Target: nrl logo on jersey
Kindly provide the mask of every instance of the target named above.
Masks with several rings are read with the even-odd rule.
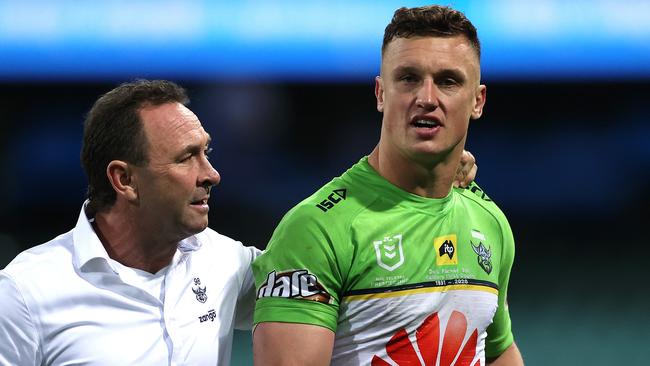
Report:
[[[404,256],[402,242],[402,234],[398,234],[391,236],[387,236],[380,240],[373,241],[373,243],[376,255],[377,263],[380,267],[390,271],[394,270],[401,266],[404,262]]]
[[[271,297],[296,298],[315,301],[327,304],[333,303],[332,297],[319,282],[316,276],[309,273],[304,269],[299,270],[280,272],[273,271],[268,274],[266,281],[262,284],[257,293],[257,298]]]
[[[475,245],[471,240],[470,243],[472,247],[477,256],[478,263],[484,271],[488,274],[490,274],[493,268],[491,261],[491,249],[485,247],[483,243],[486,239],[484,235],[480,232],[476,230],[472,230],[471,233],[472,237],[479,240],[479,244]]]

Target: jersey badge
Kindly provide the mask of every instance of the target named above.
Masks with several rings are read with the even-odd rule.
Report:
[[[399,234],[391,236],[387,236],[380,240],[373,241],[376,255],[377,263],[380,267],[390,271],[394,270],[401,266],[404,262],[404,256],[402,244],[402,234]]]
[[[316,276],[303,269],[298,270],[279,272],[273,271],[268,274],[266,280],[260,287],[257,294],[257,298],[270,297],[295,298],[315,301],[327,304],[333,303],[332,297],[319,282]]]
[[[473,238],[478,240],[478,245],[474,245],[474,241],[470,241],[472,248],[477,255],[478,263],[483,270],[488,274],[490,274],[493,268],[491,260],[491,248],[486,248],[483,243],[486,239],[484,235],[480,232],[476,230],[471,230],[471,234]]]
[[[196,277],[195,279],[194,277],[194,282],[195,286],[192,289],[196,296],[196,298],[199,302],[204,303],[207,301],[206,286],[202,287],[200,286],[201,284],[200,278]]]
[[[436,254],[436,265],[440,266],[445,265],[458,265],[458,256],[456,252],[457,244],[457,237],[454,233],[449,235],[442,236],[434,238],[434,246]]]

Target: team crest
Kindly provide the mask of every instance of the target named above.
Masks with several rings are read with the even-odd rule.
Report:
[[[477,256],[478,263],[483,270],[488,274],[490,274],[493,268],[491,260],[491,249],[485,247],[484,243],[482,242],[486,240],[484,235],[478,231],[472,230],[471,234],[474,238],[479,240],[479,244],[475,245],[471,240],[470,243],[472,247]]]
[[[200,278],[196,277],[195,279],[194,277],[194,282],[195,286],[192,289],[196,296],[196,298],[199,302],[204,303],[207,301],[206,286],[202,287],[200,285],[201,283]]]
[[[402,243],[402,233],[391,237],[387,236],[380,240],[373,241],[378,265],[383,268],[389,271],[392,271],[401,266],[404,262],[404,257]]]

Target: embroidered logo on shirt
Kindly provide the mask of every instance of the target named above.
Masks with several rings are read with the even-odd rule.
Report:
[[[199,302],[204,303],[207,301],[206,286],[205,286],[201,288],[201,283],[200,278],[196,277],[195,279],[194,277],[194,282],[195,286],[192,289],[196,296],[196,298]]]
[[[207,314],[202,315],[197,318],[201,321],[199,322],[202,323],[209,320],[213,322],[216,317],[216,312],[214,309],[210,309]]]
[[[471,240],[470,243],[472,247],[477,256],[478,263],[484,271],[488,274],[490,274],[493,268],[491,261],[491,248],[486,248],[483,243],[486,239],[483,234],[476,230],[472,230],[471,233],[472,237],[479,240],[478,246],[474,244]]]
[[[401,266],[404,262],[404,257],[402,243],[402,234],[398,234],[391,237],[387,236],[380,240],[373,241],[376,254],[377,264],[381,267],[389,271],[392,271]]]
[[[456,253],[456,249],[457,237],[454,233],[449,235],[442,236],[434,238],[434,247],[436,251],[436,265],[440,266],[443,265],[458,265],[458,256]]]

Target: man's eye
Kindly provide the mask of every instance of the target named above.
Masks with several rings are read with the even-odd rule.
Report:
[[[204,154],[209,161],[210,157],[209,155],[212,153],[213,149],[210,147],[209,147],[204,150]]]
[[[455,79],[451,78],[443,78],[440,82],[441,85],[451,86],[452,85],[456,85],[457,83]]]
[[[402,81],[408,83],[416,82],[417,81],[417,77],[413,75],[409,74],[410,75],[405,75],[401,77],[400,76],[400,81]]]

